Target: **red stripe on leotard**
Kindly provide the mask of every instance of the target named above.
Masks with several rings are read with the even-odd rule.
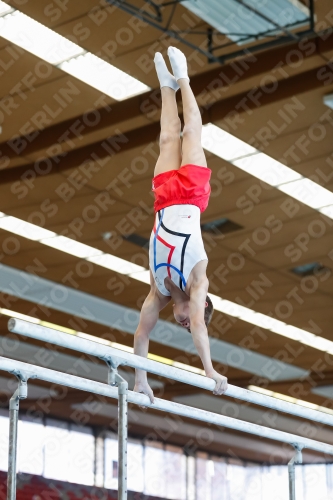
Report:
[[[173,253],[176,247],[168,243],[162,238],[158,235],[156,236],[157,240],[161,242],[163,244],[170,249],[167,262],[169,264],[171,264],[171,261]],[[168,275],[171,279],[171,273],[170,268],[168,265],[167,270]],[[154,222],[154,225],[153,229],[155,235],[156,233],[156,219]]]

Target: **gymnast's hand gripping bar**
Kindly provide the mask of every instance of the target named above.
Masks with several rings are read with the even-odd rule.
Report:
[[[166,412],[228,428],[266,438],[286,443],[294,447],[311,449],[329,455],[333,455],[333,445],[328,444],[297,435],[251,423],[230,417],[199,409],[163,399],[155,398],[154,404],[150,403],[149,397],[140,393],[128,391],[128,401],[137,405],[149,407]],[[117,387],[112,386],[80,377],[25,363],[4,357],[0,357],[0,370],[12,373],[19,377],[21,372],[27,378],[33,378],[60,385],[77,389],[111,398],[119,399],[119,395]]]
[[[18,319],[11,318],[8,322],[8,328],[11,332],[67,348],[100,358],[107,362],[111,360],[118,366],[122,365],[144,370],[151,373],[210,391],[214,390],[215,384],[214,380],[197,374],[158,362],[130,353],[89,340],[81,338],[46,327]],[[319,423],[333,426],[333,416],[323,412],[304,407],[245,389],[234,386],[229,384],[225,395],[241,400],[266,407]]]

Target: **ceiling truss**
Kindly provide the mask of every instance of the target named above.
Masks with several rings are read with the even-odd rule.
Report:
[[[126,0],[107,0],[108,3],[116,6],[125,12],[134,16],[167,35],[181,42],[205,56],[208,63],[219,63],[223,65],[227,60],[264,50],[277,46],[300,41],[305,38],[311,37],[316,35],[314,28],[315,19],[314,0],[309,0],[309,7],[308,28],[302,31],[295,32],[296,29],[304,25],[304,21],[300,21],[282,26],[266,16],[257,9],[248,5],[242,0],[234,0],[239,4],[264,20],[268,21],[275,27],[255,35],[247,33],[223,32],[217,30],[209,27],[205,30],[174,30],[170,28],[178,6],[186,0],[172,0],[157,4],[154,0],[146,0],[144,8],[140,8]],[[207,45],[206,50],[187,39],[187,35],[206,35]],[[226,53],[222,52],[229,47],[236,47],[237,43],[229,39],[228,36],[242,36],[242,42],[243,48]],[[215,42],[218,36],[227,37],[222,44]],[[165,8],[172,6],[171,12],[168,17],[164,15]],[[253,41],[257,42],[259,40],[265,40],[264,42],[251,45]],[[147,6],[151,8],[150,13]],[[219,55],[215,54],[219,51]]]

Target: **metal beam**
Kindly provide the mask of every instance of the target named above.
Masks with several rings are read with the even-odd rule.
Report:
[[[309,40],[313,45],[313,50],[309,50],[310,45],[299,47],[299,43],[295,43],[273,49],[269,53],[265,52],[254,55],[249,55],[231,63],[200,74],[191,78],[191,88],[196,96],[210,88],[215,89],[218,84],[227,88],[251,78],[273,71],[282,61],[282,68],[286,63],[288,54],[295,50],[300,51],[305,60],[313,56],[333,50],[333,34],[322,38],[318,36],[313,37],[309,36]],[[93,126],[84,128],[81,133],[84,136],[110,127],[118,123],[146,115],[152,107],[159,107],[159,89],[153,90],[126,100],[102,107],[98,109],[99,119],[98,123]],[[60,142],[59,138],[66,136],[67,141],[77,139],[73,125],[78,122],[85,124],[85,114],[64,121],[46,128],[40,132],[32,142],[27,139],[25,148],[18,152],[11,147],[9,141],[0,143],[0,153],[9,159],[31,154],[46,149],[56,143]],[[181,97],[178,92],[177,97],[180,102]]]
[[[17,445],[18,429],[19,407],[19,403],[21,399],[26,399],[27,395],[27,378],[22,372],[18,377],[19,381],[18,387],[9,402],[9,436],[8,459],[7,491],[7,500],[16,500],[17,466]]]
[[[219,427],[226,427],[237,431],[249,433],[265,439],[271,439],[292,445],[317,451],[324,454],[333,455],[333,445],[317,441],[301,436],[247,422],[204,410],[157,398],[154,399],[154,404],[150,403],[148,396],[136,392],[128,391],[128,401],[137,405],[146,407],[178,415],[183,417],[197,420],[215,425]],[[70,387],[107,397],[119,399],[118,389],[109,385],[87,379],[21,362],[11,359],[0,357],[0,369],[12,373],[17,373],[21,371],[33,377],[54,384],[58,384],[66,387]],[[149,361],[144,358],[143,361]]]
[[[305,22],[299,21],[283,27],[278,24],[253,7],[249,6],[241,0],[234,0],[253,12],[258,16],[268,21],[280,31],[286,32],[286,36],[273,35],[276,40],[252,45],[243,49],[230,52],[216,57],[213,53],[220,48],[221,49],[236,45],[236,42],[230,41],[219,47],[212,47],[211,28],[204,31],[188,29],[189,30],[169,30],[170,22],[173,16],[173,10],[165,27],[163,24],[163,16],[160,9],[163,5],[158,5],[149,0],[149,4],[155,8],[157,15],[153,15],[124,0],[106,0],[112,4],[117,5],[118,8],[131,15],[136,17],[154,28],[159,30],[170,37],[175,39],[199,53],[206,56],[209,63],[217,62],[224,65],[227,60],[234,59],[239,56],[244,56],[245,53],[256,53],[262,50],[266,50],[276,45],[287,44],[296,40],[300,42],[310,34],[315,35],[312,30],[298,31],[296,35],[287,28],[292,28],[296,29]],[[190,41],[182,35],[184,33],[189,36],[199,34],[203,34],[207,35],[207,40],[208,52],[204,49],[202,44],[198,46]],[[250,42],[254,39],[265,38],[271,36],[272,28],[257,35],[243,33],[238,35],[242,36],[242,43]],[[236,33],[216,31],[218,34],[227,37]],[[310,10],[311,16],[307,21],[313,27],[313,10]],[[184,0],[175,0],[164,5],[173,3],[174,7]]]
[[[62,157],[52,157],[47,160],[48,164],[52,165],[47,175],[60,173],[79,166],[86,161],[94,161],[118,154],[156,141],[160,133],[160,122],[156,122],[124,133],[120,144],[120,136],[116,136],[81,147],[68,152]],[[323,66],[304,72],[283,80],[279,80],[277,88],[274,92],[268,93],[266,88],[258,87],[256,94],[260,102],[260,107],[280,101],[324,86],[324,81],[318,78],[318,72],[323,71],[332,72],[331,64],[329,63]],[[255,110],[259,107],[255,99],[250,99],[247,91],[228,98],[220,100],[202,109],[202,120],[204,124],[221,120],[235,111],[240,114],[248,110]],[[23,166],[4,169],[1,173],[0,184],[5,184],[19,181],[21,177],[28,170],[35,171],[36,164],[33,162]],[[118,143],[117,149],[113,149],[110,155],[110,148],[105,147],[106,141],[110,144]],[[35,176],[41,175],[37,171]]]
[[[289,487],[289,500],[296,500],[296,493],[295,468],[295,464],[299,464],[302,463],[302,449],[296,446],[295,447],[295,454],[293,458],[289,461],[288,465]]]

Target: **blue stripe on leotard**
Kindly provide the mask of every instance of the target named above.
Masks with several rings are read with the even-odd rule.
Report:
[[[171,264],[165,263],[156,264],[156,252],[157,240],[158,232],[162,223],[164,213],[164,209],[162,209],[161,212],[161,218],[160,218],[158,226],[154,235],[154,267],[155,273],[159,267],[166,267],[174,269],[179,275],[181,279],[184,286],[185,288],[186,286],[186,281],[182,272],[177,268]]]

